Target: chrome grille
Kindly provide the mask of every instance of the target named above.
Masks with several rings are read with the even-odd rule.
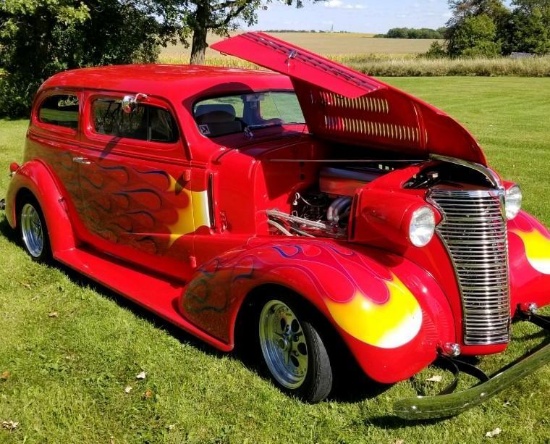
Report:
[[[494,190],[479,190],[471,191],[442,189],[434,188],[430,193],[430,199],[442,213],[443,219],[436,230],[447,249],[454,266],[462,299],[464,343],[468,345],[485,345],[509,342],[509,323],[510,316],[508,274],[508,252],[506,222],[502,211],[500,191]]]

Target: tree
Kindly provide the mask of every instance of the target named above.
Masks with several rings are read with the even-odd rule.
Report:
[[[65,69],[102,64],[129,63],[136,61],[151,62],[158,56],[158,45],[162,37],[174,32],[170,20],[158,21],[159,7],[156,2],[140,2],[109,0],[50,0],[46,1],[26,0],[4,0],[0,5],[0,74],[0,101],[0,115],[19,116],[28,112],[32,96],[42,81],[54,73]]]
[[[392,28],[385,34],[376,35],[375,37],[382,38],[410,39],[443,39],[443,34],[441,30],[435,30],[427,28],[422,28],[418,29],[414,28]]]
[[[481,15],[466,17],[455,30],[452,37],[448,44],[448,51],[451,56],[460,56],[473,57],[477,56],[494,57],[501,53],[501,45],[497,40],[497,28],[493,20],[487,14],[479,14]]]
[[[180,34],[181,40],[184,44],[188,44],[188,35],[192,32],[191,64],[203,64],[207,45],[207,36],[209,31],[220,36],[227,36],[230,31],[236,29],[243,24],[250,26],[257,22],[257,11],[264,3],[268,3],[272,0],[263,1],[259,0],[175,0],[181,11],[185,11],[184,25]],[[284,0],[285,5],[301,8],[303,4],[302,0]],[[315,2],[324,0],[311,0]]]
[[[207,47],[207,37],[208,31],[212,31],[214,34],[223,36],[228,34],[229,31],[236,29],[240,20],[249,25],[256,23],[257,19],[256,11],[260,6],[261,0],[190,0],[190,4],[193,6],[194,12],[187,14],[186,25],[192,32],[191,64],[200,64],[204,63],[205,52]]]
[[[501,0],[448,0],[453,15],[447,24],[446,36],[448,52],[451,57],[480,55],[487,56],[494,56],[500,54],[502,47],[502,42],[505,38],[504,29],[511,12],[506,8]]]
[[[517,0],[512,3],[515,7],[508,22],[507,31],[507,39],[505,45],[505,53],[517,52],[521,52],[542,55],[550,53],[550,0]]]

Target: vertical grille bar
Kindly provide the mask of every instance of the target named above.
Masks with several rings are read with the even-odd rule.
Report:
[[[508,252],[506,224],[501,205],[501,194],[496,190],[475,190],[471,191],[435,188],[430,192],[430,199],[442,213],[443,219],[436,230],[448,251],[454,266],[461,294],[464,319],[463,325],[464,343],[468,345],[487,345],[509,342],[510,307],[508,273]]]

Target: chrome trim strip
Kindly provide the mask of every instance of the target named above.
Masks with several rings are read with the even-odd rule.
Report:
[[[458,165],[470,168],[479,172],[485,176],[495,188],[500,189],[505,189],[500,178],[495,172],[488,168],[480,164],[452,157],[445,156],[434,154],[430,154],[430,159],[441,161]]]

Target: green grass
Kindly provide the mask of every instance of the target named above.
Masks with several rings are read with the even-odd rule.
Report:
[[[376,396],[360,390],[356,400],[334,400],[311,406],[285,396],[233,355],[222,355],[107,292],[95,288],[63,269],[36,264],[26,257],[0,214],[0,418],[0,443],[289,443],[423,443],[427,442],[480,443],[492,441],[484,435],[498,427],[503,431],[494,442],[550,443],[550,423],[547,397],[550,390],[550,368],[544,368],[481,406],[450,420],[412,424],[390,418],[392,401],[414,394],[409,381],[394,385]],[[431,102],[455,116],[475,134],[485,148],[491,165],[506,177],[523,185],[526,208],[550,226],[549,192],[550,136],[547,124],[550,107],[545,91],[550,90],[550,79],[484,78],[406,78],[386,80]],[[0,197],[5,195],[9,162],[20,159],[26,121],[0,121]],[[542,340],[535,327],[514,325],[514,342],[506,354],[484,358],[481,365],[491,371]],[[11,431],[1,423],[18,422],[18,427]],[[144,370],[146,379],[135,379]]]

